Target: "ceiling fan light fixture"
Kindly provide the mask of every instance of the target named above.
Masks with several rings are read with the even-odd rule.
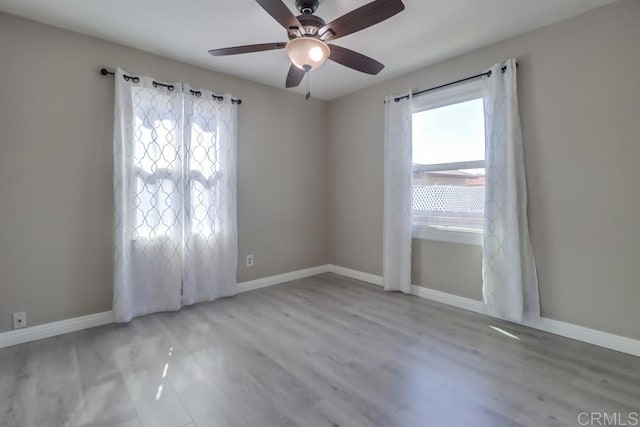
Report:
[[[320,67],[328,60],[330,53],[330,49],[328,45],[319,39],[311,37],[301,37],[290,40],[287,44],[286,49],[287,53],[292,63],[297,67],[304,70],[309,68],[309,72]]]

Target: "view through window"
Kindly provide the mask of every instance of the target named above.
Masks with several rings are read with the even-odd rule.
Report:
[[[482,232],[483,226],[485,187],[485,144],[483,99],[481,97],[413,113],[413,228],[431,228],[451,230]]]

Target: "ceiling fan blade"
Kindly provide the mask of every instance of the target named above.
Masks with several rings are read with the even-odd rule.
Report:
[[[381,63],[369,57],[346,48],[334,45],[329,45],[331,51],[329,58],[330,59],[340,64],[358,71],[372,75],[377,75],[385,66]]]
[[[297,67],[293,64],[291,64],[286,80],[286,88],[290,88],[299,86],[303,79],[305,75],[305,71]]]
[[[338,18],[321,28],[318,33],[323,40],[328,41],[351,34],[379,23],[391,17],[404,10],[405,7],[401,0],[376,0],[352,11]]]
[[[225,48],[210,50],[209,53],[214,56],[221,56],[241,54],[255,52],[266,51],[271,50],[282,49],[286,47],[286,43],[282,42],[276,43],[270,43],[250,45],[241,46]]]
[[[286,29],[294,28],[298,28],[302,29],[302,26],[296,17],[284,3],[280,0],[256,0],[257,3],[279,23]]]

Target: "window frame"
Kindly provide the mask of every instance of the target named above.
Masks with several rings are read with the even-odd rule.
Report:
[[[413,99],[412,115],[422,112],[485,97],[486,93],[485,85],[481,79],[441,89]],[[450,229],[427,226],[417,226],[412,223],[412,238],[419,239],[478,246],[482,246],[484,235],[483,231]],[[485,168],[486,159],[481,161],[469,161],[424,165],[413,164],[412,172],[421,171],[439,171],[457,169],[466,169]]]

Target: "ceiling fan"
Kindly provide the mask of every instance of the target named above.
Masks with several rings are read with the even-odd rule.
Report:
[[[307,73],[320,67],[329,59],[350,68],[367,74],[376,75],[384,68],[383,64],[369,57],[346,48],[327,43],[377,24],[401,12],[405,7],[401,0],[375,0],[336,19],[328,24],[321,18],[314,14],[318,7],[320,0],[296,0],[295,4],[301,15],[296,17],[281,0],[255,0],[259,5],[287,30],[289,41],[232,47],[210,50],[209,53],[214,56],[222,56],[281,49],[285,49],[292,63],[286,79],[286,88],[297,87]]]

